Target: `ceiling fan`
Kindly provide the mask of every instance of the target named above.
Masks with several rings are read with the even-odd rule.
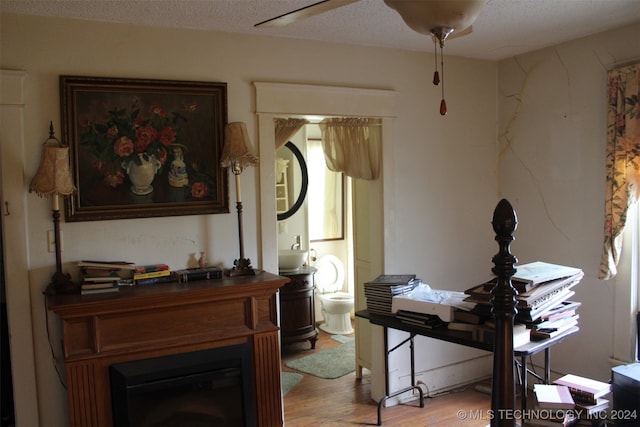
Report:
[[[410,28],[419,33],[432,36],[436,50],[436,68],[433,81],[434,85],[442,84],[442,99],[440,105],[440,114],[445,115],[447,111],[446,103],[444,99],[444,72],[441,81],[437,66],[437,50],[436,41],[440,45],[441,55],[441,71],[443,67],[442,52],[445,40],[466,35],[472,32],[472,24],[478,16],[487,0],[384,0],[385,4],[396,11]],[[357,2],[358,0],[324,0],[255,24],[255,27],[266,26],[282,26]]]

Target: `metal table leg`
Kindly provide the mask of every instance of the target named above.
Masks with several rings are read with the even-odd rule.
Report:
[[[410,337],[404,340],[392,348],[388,350],[388,341],[387,328],[384,327],[385,368],[385,396],[378,402],[377,411],[377,425],[382,426],[382,409],[384,402],[388,399],[412,390],[418,390],[419,394],[420,407],[424,408],[424,394],[421,388],[416,385],[415,376],[415,366],[414,341],[415,333],[410,333]],[[402,389],[391,393],[389,391],[389,354],[405,344],[407,342],[409,342],[410,350],[411,382],[411,386]]]

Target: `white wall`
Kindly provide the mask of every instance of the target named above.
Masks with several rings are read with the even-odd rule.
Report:
[[[1,68],[25,70],[24,175],[14,182],[25,191],[39,161],[41,144],[46,137],[50,119],[59,130],[58,78],[60,74],[214,81],[228,82],[229,121],[245,121],[258,147],[252,81],[270,81],[397,90],[399,114],[394,126],[395,174],[397,229],[400,248],[394,270],[414,272],[437,286],[459,289],[487,274],[495,247],[489,222],[497,197],[495,150],[496,97],[495,80],[497,64],[457,58],[447,59],[447,100],[450,114],[443,118],[438,115],[439,89],[430,84],[432,56],[424,54],[330,44],[184,30],[175,30],[2,14],[1,27]],[[164,261],[176,269],[186,266],[190,253],[206,250],[210,261],[230,266],[238,254],[236,219],[234,213],[223,215],[70,223],[63,223],[65,269],[71,271],[73,261],[86,258],[104,259],[123,258],[139,263]],[[46,337],[44,308],[41,293],[54,269],[54,256],[47,252],[45,234],[51,227],[49,202],[28,194],[27,203],[29,283],[7,283],[8,287],[28,288],[31,299],[38,393],[37,403],[32,396],[17,396],[39,406],[41,425],[55,427],[66,424],[66,396],[56,377]],[[258,173],[250,167],[242,175],[243,190],[245,253],[258,266]],[[54,349],[60,354],[56,319],[51,319]],[[464,358],[464,349],[445,349],[456,358]],[[18,333],[32,333],[14,325]]]
[[[519,224],[511,250],[522,263],[541,260],[579,267],[585,271],[585,277],[576,289],[575,299],[583,304],[580,310],[580,333],[552,350],[553,369],[558,373],[574,373],[608,381],[611,374],[608,359],[613,353],[614,282],[597,280],[603,238],[606,114],[606,71],[616,63],[640,59],[640,24],[566,43],[500,62],[498,70],[500,133],[500,191],[502,196],[510,200],[517,212]]]

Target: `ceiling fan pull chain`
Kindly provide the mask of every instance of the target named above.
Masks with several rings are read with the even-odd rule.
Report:
[[[442,85],[441,89],[442,93],[442,97],[440,105],[440,114],[443,116],[447,114],[447,108],[445,99],[444,94],[444,67],[443,50],[442,43],[441,46],[441,59],[442,81]]]
[[[435,37],[434,40],[434,69],[435,67],[433,79],[433,84],[437,86],[440,82],[439,71],[438,73],[437,54],[437,47]]]

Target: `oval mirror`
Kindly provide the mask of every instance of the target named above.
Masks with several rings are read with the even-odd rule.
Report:
[[[295,214],[303,204],[308,188],[308,173],[305,160],[300,150],[290,141],[276,151],[276,194],[277,220],[283,220],[288,218]]]

